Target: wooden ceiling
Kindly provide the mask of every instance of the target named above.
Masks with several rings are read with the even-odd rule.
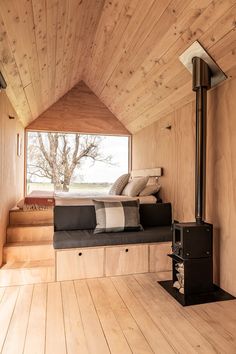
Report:
[[[178,59],[179,55],[196,40],[200,42],[228,76],[236,77],[236,0],[85,0],[0,0],[0,69],[3,73],[8,84],[7,93],[20,118],[26,125],[37,117],[82,79],[101,100],[133,134],[176,108],[183,105],[193,99],[191,88],[191,76]]]

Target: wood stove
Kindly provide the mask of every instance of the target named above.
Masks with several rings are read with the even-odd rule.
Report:
[[[234,299],[234,297],[221,289],[213,283],[213,225],[204,221],[205,194],[206,162],[206,127],[207,105],[207,92],[211,87],[211,81],[213,74],[208,64],[212,65],[212,59],[207,57],[209,55],[203,50],[203,56],[205,60],[198,56],[192,56],[191,60],[193,77],[193,89],[196,93],[196,145],[195,168],[195,216],[196,222],[184,223],[173,223],[172,254],[167,255],[172,258],[172,280],[159,282],[161,286],[167,290],[170,294],[184,306],[210,302]],[[218,74],[225,78],[220,69]],[[215,70],[216,64],[214,63],[213,69]]]
[[[173,226],[173,235],[172,254],[168,255],[172,258],[172,281],[162,285],[170,285],[174,295],[182,305],[189,305],[195,303],[196,299],[199,295],[214,292],[215,288],[213,282],[213,225],[206,223],[175,223]]]

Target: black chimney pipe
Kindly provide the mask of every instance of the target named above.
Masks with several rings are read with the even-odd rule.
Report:
[[[207,91],[211,86],[211,72],[209,68],[207,63],[202,59],[198,57],[194,57],[192,60],[193,68],[193,75],[192,88],[196,93],[196,150],[195,173],[195,215],[196,221],[199,225],[204,222],[205,203],[205,187],[206,165],[206,127],[207,105]]]

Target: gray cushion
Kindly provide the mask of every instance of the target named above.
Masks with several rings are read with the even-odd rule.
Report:
[[[122,195],[133,197],[134,197],[138,196],[140,192],[144,189],[148,181],[149,177],[147,176],[145,177],[140,177],[132,179],[125,187],[122,192]]]
[[[124,174],[119,177],[113,184],[109,192],[110,195],[120,195],[127,184],[129,180],[130,176],[130,173],[126,174]]]
[[[100,246],[113,245],[130,244],[141,243],[164,242],[172,240],[172,235],[171,226],[164,226],[160,227],[151,227],[147,228],[143,231],[139,232],[134,231],[132,232],[108,233],[94,234],[92,230],[83,230],[61,231],[55,231],[53,239],[53,244],[55,249],[75,248],[88,247]]]
[[[65,231],[74,230],[79,230],[94,229],[96,225],[96,220],[95,209],[93,205],[89,205],[83,206],[80,205],[76,206],[56,206],[54,209],[54,231],[67,230]],[[167,226],[171,225],[172,220],[171,211],[171,203],[159,203],[157,204],[140,204],[139,211],[140,209],[140,221],[141,225],[145,228],[151,226]]]
[[[139,196],[147,196],[156,194],[160,190],[161,186],[158,184],[153,184],[149,185],[145,185],[147,186],[140,192]]]
[[[94,229],[96,226],[96,220],[95,209],[93,205],[81,205],[77,206],[56,206],[54,209],[54,229],[58,231],[61,230],[79,230]]]

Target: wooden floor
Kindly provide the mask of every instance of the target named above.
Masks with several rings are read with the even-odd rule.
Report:
[[[140,274],[129,276],[40,284],[0,288],[0,347],[1,353],[12,354],[25,353],[29,354],[46,353],[54,354],[67,353],[91,353],[98,354],[115,353],[119,354],[132,353],[157,353],[161,354],[176,353],[228,353],[236,353],[236,300],[183,308],[170,297],[156,282],[157,274]]]

